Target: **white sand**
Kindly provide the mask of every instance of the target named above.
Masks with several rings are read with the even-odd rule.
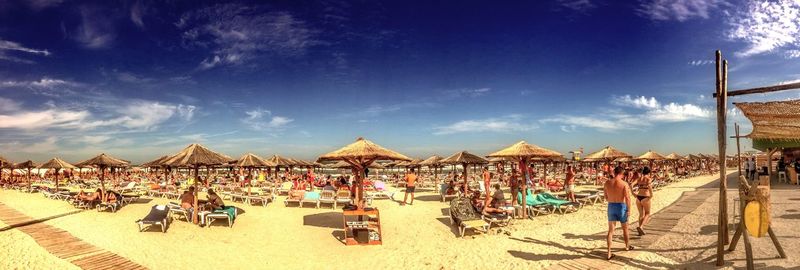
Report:
[[[557,214],[537,217],[533,220],[516,220],[507,230],[511,231],[511,236],[496,233],[458,238],[446,215],[448,206],[434,192],[420,192],[414,206],[401,206],[389,200],[377,200],[374,205],[381,210],[384,242],[383,246],[345,246],[336,239],[342,235],[340,210],[286,207],[282,203],[283,197],[267,207],[233,204],[245,210],[238,218],[233,228],[218,226],[201,228],[176,220],[165,234],[153,231],[139,233],[134,221],[145,216],[153,204],[164,204],[168,200],[160,199],[126,206],[116,213],[88,211],[47,221],[51,225],[64,229],[87,242],[120,255],[152,269],[182,269],[190,267],[213,268],[239,268],[248,269],[274,267],[285,269],[338,269],[354,267],[377,269],[441,269],[516,268],[537,269],[565,260],[583,257],[587,253],[605,249],[605,239],[596,235],[606,229],[605,204],[585,207],[578,212],[564,215]],[[13,244],[15,251],[0,254],[29,264],[25,266],[14,265],[21,268],[63,268],[64,261],[49,255],[29,237],[16,230],[0,232],[0,246],[5,248]],[[35,218],[46,217],[75,210],[65,202],[46,199],[39,194],[25,194],[14,191],[0,190],[0,201]],[[714,176],[704,176],[682,181],[656,192],[652,210],[657,211],[676,200],[684,192],[714,181]],[[670,259],[642,254],[644,259],[672,263]],[[637,220],[635,209],[630,220]],[[402,199],[402,193],[398,193],[395,198]],[[3,259],[0,268],[7,265]]]

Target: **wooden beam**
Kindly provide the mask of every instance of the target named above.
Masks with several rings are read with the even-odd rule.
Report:
[[[795,83],[785,84],[762,87],[754,88],[747,89],[735,90],[728,92],[728,96],[748,95],[749,94],[768,93],[781,91],[790,90],[800,89],[800,82]],[[713,97],[717,98],[717,93],[713,93]]]
[[[716,71],[716,93],[719,95],[715,95],[717,103],[717,135],[718,149],[720,158],[719,163],[720,168],[719,189],[719,200],[718,213],[716,266],[724,266],[724,245],[728,243],[727,232],[727,217],[725,210],[727,205],[726,196],[725,162],[726,132],[726,107],[727,103],[726,98],[727,97],[723,83],[723,63],[721,53],[718,49],[715,56]]]

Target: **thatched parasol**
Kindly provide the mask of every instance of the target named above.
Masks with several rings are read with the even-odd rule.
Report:
[[[194,183],[195,187],[199,181],[199,173],[198,171],[200,166],[209,166],[223,164],[227,163],[233,159],[223,154],[217,153],[199,144],[191,144],[180,152],[164,161],[163,164],[173,167],[190,167],[194,168],[194,175],[195,179]],[[197,200],[197,188],[195,188],[194,201],[193,205],[195,210],[192,214],[193,223],[197,223],[197,212],[198,207]]]
[[[332,152],[322,155],[318,159],[319,162],[328,161],[344,161],[351,165],[352,170],[355,175],[356,194],[356,204],[359,208],[363,208],[363,191],[362,180],[364,176],[364,168],[370,165],[377,160],[401,160],[410,161],[411,159],[401,154],[383,147],[363,138],[359,137],[355,142]]]
[[[522,185],[520,187],[522,191],[522,205],[525,206],[527,202],[527,189],[528,169],[522,169],[527,167],[526,163],[533,158],[551,158],[564,157],[558,152],[527,143],[524,140],[487,156],[491,158],[497,157],[508,158],[515,158],[519,163],[519,168],[521,168],[523,172],[523,178]],[[527,211],[523,211],[523,218],[527,217]],[[512,198],[516,200],[516,194],[512,194]]]
[[[44,169],[55,169],[55,174],[56,192],[58,192],[59,187],[58,174],[61,169],[74,169],[78,168],[56,157],[41,165],[37,168]]]
[[[236,161],[236,165],[239,167],[251,168],[256,167],[273,167],[277,164],[275,164],[256,155],[251,153],[247,153],[241,157]]]
[[[690,154],[685,157],[685,158],[691,160],[696,160],[703,159],[703,157],[697,155],[691,154]]]
[[[150,168],[157,167],[161,167],[163,166],[163,162],[167,160],[170,156],[166,155],[153,160],[142,164],[141,163],[140,167],[145,167]]]
[[[591,161],[595,161],[602,160],[609,161],[614,160],[618,158],[622,158],[626,157],[631,158],[632,156],[626,153],[616,149],[611,146],[606,146],[606,147],[596,152],[590,154],[584,157],[584,160]]]
[[[670,160],[678,160],[683,159],[683,157],[674,152],[664,157],[667,159]]]
[[[11,164],[13,164],[10,162],[5,158],[1,156],[0,157],[0,179],[2,179],[2,169]]]
[[[30,177],[32,168],[36,168],[37,166],[34,161],[28,160],[27,161],[15,164],[13,167],[16,169],[26,169],[27,171],[27,176],[28,190],[32,189],[31,188],[31,181]]]
[[[442,156],[434,155],[420,162],[419,163],[420,166],[426,166],[430,169],[433,168],[434,178],[435,181],[438,181],[438,169],[442,168],[444,164],[440,161],[444,159]]]
[[[450,164],[454,165],[459,164],[463,166],[465,183],[464,184],[464,194],[467,194],[468,190],[468,165],[473,164],[487,164],[488,162],[487,160],[479,156],[470,153],[466,151],[461,151],[441,160],[442,163],[446,164]]]
[[[613,160],[614,162],[623,163],[630,162],[634,160],[635,159],[633,159],[629,157],[621,157],[623,158],[618,158]]]
[[[661,160],[665,160],[666,158],[658,153],[651,150],[648,150],[648,151],[636,158],[636,159],[641,160],[647,160],[652,161]]]
[[[125,167],[130,165],[129,162],[116,158],[110,156],[103,153],[90,159],[80,162],[75,165],[78,167],[85,167],[96,166],[100,169],[100,173],[101,193],[103,194],[101,200],[105,201],[106,192],[104,185],[104,175],[105,168]]]

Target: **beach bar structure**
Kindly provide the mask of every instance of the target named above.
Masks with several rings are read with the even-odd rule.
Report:
[[[727,133],[726,118],[728,97],[733,96],[776,92],[780,91],[800,89],[800,82],[730,91],[727,90],[728,72],[728,60],[723,60],[721,52],[717,50],[715,55],[716,71],[716,89],[712,96],[717,100],[717,137],[719,154],[718,155],[720,173],[718,235],[716,261],[717,266],[724,266],[725,245],[730,244],[729,251],[735,248],[740,232],[744,239],[747,269],[754,269],[752,249],[748,233],[743,231],[744,222],[740,222],[733,240],[729,242],[728,231],[726,161]],[[786,148],[797,148],[800,144],[800,112],[800,103],[796,101],[745,103],[736,104],[753,123],[753,131],[747,136],[753,140],[753,147],[757,149],[766,150],[769,158],[777,149]],[[770,226],[769,235],[781,258],[787,258]],[[743,187],[740,180],[740,200],[744,203],[744,198],[741,191],[750,187]],[[744,220],[744,207],[741,207],[742,216],[739,220]],[[737,126],[735,138],[739,139]],[[771,159],[767,158],[768,167]],[[761,207],[769,208],[769,204]]]

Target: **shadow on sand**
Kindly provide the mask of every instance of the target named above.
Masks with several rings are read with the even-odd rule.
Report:
[[[48,217],[37,219],[19,223],[14,224],[1,228],[0,227],[0,232],[9,230],[21,227],[23,227],[40,223],[55,219],[62,217],[71,215],[83,212],[85,210],[77,210],[73,211]]]
[[[303,217],[303,226],[311,226],[323,228],[343,229],[343,216],[341,212],[326,212],[324,213],[319,213],[315,214],[307,215]]]

